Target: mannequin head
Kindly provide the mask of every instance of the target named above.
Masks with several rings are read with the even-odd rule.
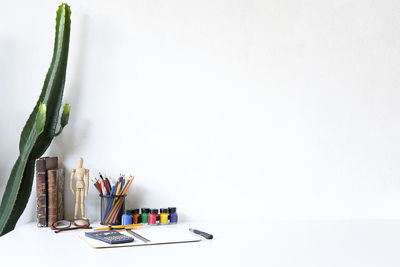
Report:
[[[80,157],[78,159],[78,167],[81,168],[82,168],[83,164],[83,159],[84,158]]]

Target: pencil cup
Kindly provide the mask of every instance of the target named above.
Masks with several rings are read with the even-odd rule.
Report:
[[[104,225],[121,225],[122,221],[122,215],[124,214],[125,210],[125,199],[126,195],[110,196],[104,195],[100,195],[101,201],[101,224]]]

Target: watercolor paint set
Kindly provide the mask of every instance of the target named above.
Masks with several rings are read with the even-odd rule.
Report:
[[[157,225],[176,224],[178,221],[178,216],[176,207],[170,207],[166,208],[154,209],[146,208],[126,210],[125,214],[122,217],[122,225],[126,225],[135,224],[141,223],[151,225]]]

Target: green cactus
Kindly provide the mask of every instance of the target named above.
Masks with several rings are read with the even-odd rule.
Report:
[[[53,138],[61,133],[63,129],[68,123],[70,107],[67,103],[62,112],[60,128],[58,132],[56,131],[64,88],[68,56],[70,31],[70,17],[71,13],[69,5],[63,3],[58,7],[56,21],[56,31],[53,55],[52,61],[45,80],[41,93],[37,102],[24,127],[20,137],[19,150],[20,154],[15,163],[11,172],[2,200],[0,207],[0,237],[13,229],[25,208],[31,193],[34,175],[35,159],[40,158],[49,146]]]

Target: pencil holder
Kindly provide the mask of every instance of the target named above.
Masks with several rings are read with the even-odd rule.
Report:
[[[121,225],[122,221],[122,214],[124,214],[125,210],[125,199],[126,195],[110,196],[104,195],[100,195],[101,201],[101,224],[104,225]]]

